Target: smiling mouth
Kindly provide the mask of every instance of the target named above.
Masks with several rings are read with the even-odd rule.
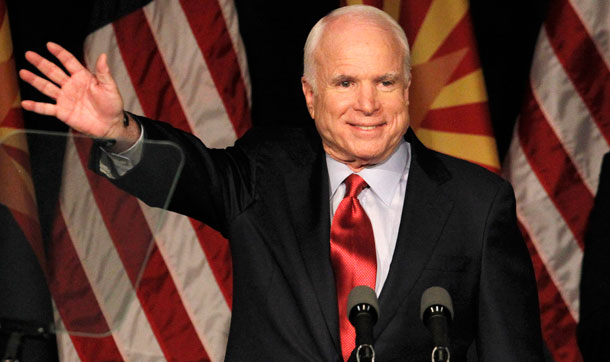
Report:
[[[362,125],[360,125],[352,124],[352,126],[361,130],[367,131],[369,130],[373,130],[377,128],[381,127],[385,125],[385,123],[383,123],[383,124],[366,126]]]

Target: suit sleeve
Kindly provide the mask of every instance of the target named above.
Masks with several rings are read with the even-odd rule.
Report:
[[[515,200],[512,188],[508,183],[503,182],[490,207],[483,240],[479,296],[477,349],[479,361],[542,361],[542,343],[536,282],[530,256],[517,224],[515,209]]]
[[[111,181],[120,188],[139,198],[150,206],[164,208],[183,214],[201,221],[219,231],[226,237],[229,223],[253,200],[253,187],[254,163],[251,158],[256,152],[248,141],[250,136],[238,141],[239,145],[225,149],[209,149],[196,137],[188,133],[176,129],[165,123],[137,117],[145,133],[145,142],[143,146],[142,158],[138,164],[124,175]],[[90,167],[100,174],[99,161],[100,153],[94,146],[90,160]]]

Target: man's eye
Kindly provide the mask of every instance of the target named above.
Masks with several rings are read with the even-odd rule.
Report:
[[[395,83],[392,81],[382,81],[381,84],[385,87],[389,87],[393,85]]]
[[[350,86],[351,84],[351,82],[346,80],[347,81],[342,81],[338,84],[342,87],[346,88]]]

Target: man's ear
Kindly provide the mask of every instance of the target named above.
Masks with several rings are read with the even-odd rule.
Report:
[[[307,108],[312,119],[315,119],[315,96],[314,91],[312,85],[304,78],[306,77],[302,77],[301,80],[302,85],[302,89],[304,94],[307,106]]]
[[[406,86],[403,90],[403,95],[405,102],[406,106],[408,107],[410,103],[409,96],[409,92],[411,81],[412,80],[409,80]]]

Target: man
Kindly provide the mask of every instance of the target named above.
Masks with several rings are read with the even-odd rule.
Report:
[[[23,108],[57,117],[72,127],[91,136],[119,139],[105,151],[94,149],[92,165],[122,187],[151,204],[161,205],[155,196],[164,183],[163,165],[173,161],[169,155],[142,147],[140,138],[175,141],[183,150],[187,161],[169,208],[208,223],[229,238],[234,264],[234,288],[232,316],[226,361],[356,361],[349,338],[345,338],[346,318],[341,290],[345,289],[336,229],[346,208],[342,206],[354,172],[369,186],[349,197],[355,210],[363,207],[372,227],[375,255],[360,255],[353,274],[373,264],[373,275],[367,275],[379,298],[380,316],[374,330],[377,361],[429,361],[434,343],[419,318],[421,293],[430,286],[442,286],[453,296],[454,318],[450,332],[452,361],[463,361],[473,341],[481,361],[538,361],[542,359],[536,288],[531,262],[516,224],[513,191],[507,182],[475,165],[427,150],[408,129],[409,49],[403,31],[387,14],[368,6],[343,7],[326,16],[312,29],[305,48],[305,71],[301,85],[316,128],[253,130],[227,150],[209,150],[198,139],[162,123],[123,113],[123,103],[102,54],[92,75],[59,45],[49,44],[49,50],[63,63],[70,75],[30,51],[25,57],[55,84],[22,69],[20,77],[56,101],[56,105],[24,101]],[[135,167],[120,167],[111,161],[121,151],[134,160]]]

